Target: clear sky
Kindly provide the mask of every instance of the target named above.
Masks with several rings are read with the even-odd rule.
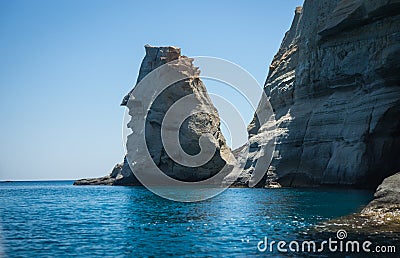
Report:
[[[123,159],[122,125],[124,110],[119,104],[124,95],[134,86],[141,61],[144,56],[144,45],[174,45],[182,48],[183,55],[192,56],[213,56],[229,60],[248,70],[262,85],[268,72],[269,65],[293,19],[295,7],[303,4],[303,0],[235,1],[160,1],[46,0],[25,1],[15,0],[1,0],[0,8],[0,180],[72,179],[103,176],[109,173],[114,165]],[[245,119],[250,121],[252,116],[249,112]]]

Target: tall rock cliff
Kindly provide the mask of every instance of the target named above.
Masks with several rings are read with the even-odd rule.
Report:
[[[264,88],[275,112],[277,123],[277,138],[275,154],[263,185],[268,185],[270,180],[274,180],[285,186],[340,185],[352,185],[360,187],[376,187],[384,178],[400,171],[400,0],[306,0],[303,7],[297,7],[292,26],[286,34],[278,52],[274,58]],[[251,142],[255,145],[262,145],[265,140],[258,136],[262,127],[255,118],[248,128]],[[258,161],[256,157],[249,160],[247,168]]]
[[[131,119],[127,126],[133,131],[128,137],[126,145],[128,151],[123,164],[116,165],[110,175],[102,178],[77,180],[74,184],[141,185],[135,174],[141,173],[145,176],[151,176],[153,163],[167,176],[181,181],[192,182],[205,180],[212,177],[223,169],[233,168],[234,160],[230,149],[226,144],[225,140],[220,130],[220,120],[217,110],[213,105],[199,76],[201,72],[192,64],[193,60],[181,55],[181,49],[174,47],[156,47],[145,45],[146,53],[141,65],[136,85],[124,98],[121,105],[128,107]],[[195,161],[188,165],[187,161],[201,157],[201,153],[210,158],[199,163]],[[172,147],[168,153],[165,144],[169,143]],[[163,125],[166,131],[166,136],[162,138],[162,131]],[[169,124],[166,115],[173,110],[169,117]],[[169,86],[160,91],[159,87]],[[149,163],[146,153],[151,157]],[[210,153],[203,153],[205,148]],[[182,153],[174,153],[180,149]],[[187,99],[186,103],[179,101]],[[181,106],[174,107],[179,102]],[[173,135],[177,136],[175,143]],[[183,121],[178,121],[179,117]]]

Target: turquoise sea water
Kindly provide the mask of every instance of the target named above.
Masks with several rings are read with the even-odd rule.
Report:
[[[166,200],[154,195],[143,187],[76,186],[72,186],[73,181],[49,181],[47,182],[20,182],[0,183],[0,249],[0,255],[11,257],[51,257],[74,256],[89,257],[93,256],[110,257],[166,257],[170,256],[191,257],[248,257],[264,255],[257,250],[257,243],[265,237],[276,240],[294,240],[304,237],[312,226],[327,220],[357,211],[372,198],[372,192],[352,190],[330,189],[229,189],[216,197],[199,203],[182,203]]]

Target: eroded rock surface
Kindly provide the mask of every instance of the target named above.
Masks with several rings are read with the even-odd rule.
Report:
[[[264,184],[274,181],[284,186],[349,185],[360,187],[374,188],[386,177],[392,175],[400,170],[400,119],[400,18],[399,1],[345,0],[306,0],[303,7],[296,9],[293,23],[272,63],[265,85],[265,91],[274,109],[277,121],[277,137],[276,150]],[[249,128],[251,145],[256,149],[268,140],[258,136],[263,125],[259,125],[255,118]],[[250,157],[245,172],[249,172],[258,159]]]
[[[367,214],[385,212],[397,212],[400,220],[400,172],[396,174],[385,179],[378,187],[374,196],[374,200],[369,203],[362,211],[363,214]]]
[[[174,47],[154,47],[146,45],[146,55],[141,65],[136,87],[124,98],[121,105],[128,106],[131,117],[128,127],[132,130],[132,134],[128,136],[127,145],[128,152],[123,164],[115,167],[109,176],[98,179],[80,180],[74,184],[140,185],[140,183],[131,170],[141,173],[151,173],[152,167],[144,154],[149,153],[154,164],[167,175],[175,179],[188,182],[205,180],[210,178],[226,167],[232,168],[234,163],[230,148],[226,144],[225,140],[220,130],[220,121],[218,113],[211,101],[202,82],[199,77],[200,71],[192,65],[193,60],[181,55],[181,49]],[[184,120],[180,127],[178,123],[169,124],[167,130],[176,130],[179,134],[179,145],[185,153],[191,156],[199,154],[201,150],[199,143],[200,137],[203,143],[210,147],[210,159],[206,163],[193,167],[181,164],[169,156],[174,154],[166,150],[161,135],[161,128],[167,113],[175,103],[189,96],[191,105],[182,106],[176,110],[186,112],[188,108],[192,114]],[[157,93],[157,87],[170,80],[173,77],[182,78],[172,84],[162,92]],[[176,144],[172,150],[179,149]],[[166,69],[159,69],[163,64]],[[166,137],[167,141],[173,137]],[[147,102],[152,104],[147,107]]]

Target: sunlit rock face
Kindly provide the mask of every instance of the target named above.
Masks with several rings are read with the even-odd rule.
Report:
[[[206,89],[200,78],[200,70],[192,64],[193,60],[181,55],[181,48],[171,47],[156,47],[145,45],[146,53],[141,65],[136,85],[123,99],[121,105],[128,107],[131,118],[127,126],[132,132],[126,139],[127,154],[122,164],[117,164],[109,175],[101,178],[79,180],[74,183],[78,185],[95,184],[120,185],[142,185],[137,177],[137,173],[151,174],[154,169],[154,165],[166,175],[174,179],[187,182],[197,182],[211,178],[222,170],[227,175],[234,166],[235,161],[231,152],[220,129],[220,121],[218,113],[207,93]],[[171,116],[173,121],[169,123],[165,121],[166,115],[176,103],[185,98],[189,101],[177,107]],[[176,131],[177,141],[171,143],[172,137],[162,137],[162,127],[165,123],[166,131],[172,132]],[[185,157],[190,160],[195,156],[202,155],[209,158],[204,162],[189,164]],[[174,123],[174,119],[187,113],[191,114],[181,121]],[[168,81],[173,77],[182,78],[169,85]],[[158,87],[165,83],[168,87],[158,93]],[[164,146],[169,141],[172,145],[169,153]],[[182,153],[173,153],[180,148]],[[171,157],[171,153],[176,156]]]
[[[181,55],[179,48],[171,47],[158,47],[146,46],[146,55],[142,63],[139,74],[138,82],[142,83],[140,88],[135,87],[129,95],[124,100],[123,104],[127,105],[132,118],[128,125],[133,133],[127,137],[127,159],[131,162],[130,167],[138,172],[149,171],[149,164],[144,159],[144,151],[148,151],[155,165],[167,175],[178,180],[191,182],[209,179],[231,163],[231,152],[220,130],[220,121],[219,116],[208,95],[205,86],[199,77],[200,73],[199,69],[192,64],[193,60]],[[174,123],[168,125],[172,131],[179,131],[179,139],[171,149],[173,153],[179,148],[185,153],[193,157],[201,152],[201,148],[199,144],[200,138],[203,137],[202,141],[210,147],[207,162],[201,165],[188,166],[181,163],[170,156],[165,147],[172,137],[168,136],[162,137],[161,130],[163,123],[167,124],[166,115],[172,108],[175,103],[180,105],[176,109],[177,113],[172,116],[172,121],[189,110],[192,114],[182,121],[181,125]],[[185,78],[174,83],[160,93],[156,95],[149,109],[146,108],[144,98],[155,93],[155,84],[169,78],[173,73]],[[141,146],[140,137],[145,133],[146,146]],[[190,103],[179,104],[185,97],[190,97]],[[150,72],[155,73],[154,79],[146,77]],[[156,69],[162,65],[168,66],[164,70]],[[145,118],[145,126],[140,122]]]
[[[296,9],[293,23],[272,62],[265,85],[265,91],[274,109],[277,121],[277,135],[276,150],[264,185],[269,185],[272,180],[284,186],[308,186],[328,184],[337,185],[354,185],[360,187],[375,187],[386,177],[400,170],[400,14],[400,1],[376,0],[306,0],[303,6]],[[255,118],[249,127],[250,141],[255,149],[266,141],[259,135],[262,127]],[[257,162],[257,158],[249,158],[246,170],[248,170]]]

